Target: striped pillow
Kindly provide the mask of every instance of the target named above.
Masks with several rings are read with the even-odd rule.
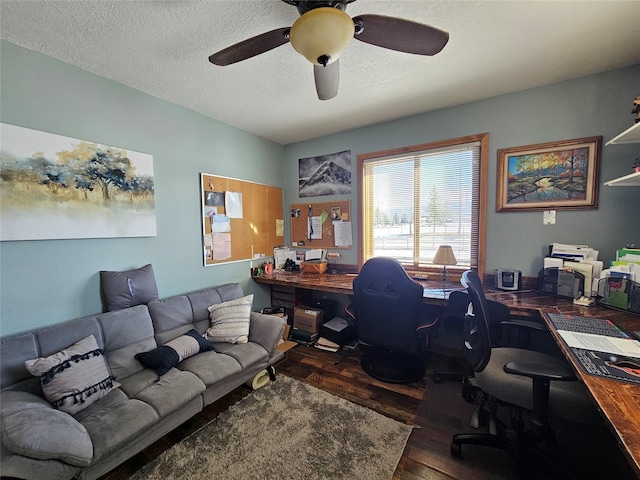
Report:
[[[194,328],[185,334],[172,340],[164,345],[150,351],[136,354],[135,358],[146,367],[154,369],[159,377],[168,372],[171,368],[176,366],[184,359],[205,351],[209,351],[214,350],[214,346],[207,340],[197,333]]]
[[[243,344],[248,342],[250,319],[250,314],[254,295],[250,294],[242,298],[218,304],[211,305],[208,309],[211,322],[209,327],[205,333],[205,337],[212,342],[219,342]]]
[[[62,411],[72,414],[79,412],[107,394],[114,388],[119,386],[109,371],[104,356],[103,350],[98,347],[95,337],[90,335],[67,348],[48,357],[34,359],[25,361],[26,368],[33,376],[39,376],[43,392],[47,400],[55,407]]]

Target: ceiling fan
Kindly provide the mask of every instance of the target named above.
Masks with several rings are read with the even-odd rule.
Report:
[[[292,26],[275,29],[240,42],[211,55],[208,60],[217,66],[226,66],[258,55],[290,42],[295,50],[309,60],[314,66],[314,78],[319,100],[329,100],[337,95],[339,81],[339,57],[353,38],[383,48],[420,55],[435,55],[443,49],[449,38],[448,33],[431,26],[403,19],[373,14],[362,15],[352,18],[345,13],[346,5],[356,0],[315,1],[311,0],[281,0],[286,3],[297,7],[300,16]]]

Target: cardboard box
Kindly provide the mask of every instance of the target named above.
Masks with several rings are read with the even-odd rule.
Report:
[[[293,327],[297,329],[304,330],[313,333],[318,333],[320,325],[322,324],[323,316],[322,310],[306,306],[299,307],[295,307],[294,312],[294,320]]]
[[[297,345],[297,342],[292,341],[288,340],[290,332],[291,326],[286,323],[283,334],[282,339],[277,347],[277,350],[285,352]]]

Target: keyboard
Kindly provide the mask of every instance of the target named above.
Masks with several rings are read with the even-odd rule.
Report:
[[[554,314],[546,314],[556,329],[560,330],[591,334],[619,338],[630,338],[625,333],[608,320],[599,318],[587,317],[576,315]]]

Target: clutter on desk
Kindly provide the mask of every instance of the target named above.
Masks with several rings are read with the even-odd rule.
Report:
[[[585,281],[585,277],[582,273],[563,267],[552,267],[548,268],[544,268],[539,272],[538,277],[537,290],[543,293],[546,293],[560,297],[575,299],[584,296]]]
[[[640,314],[640,249],[632,248],[623,248],[616,251],[616,260],[612,261],[610,267],[602,271],[598,284],[597,295],[597,301],[598,305],[620,310],[628,311],[633,313]]]
[[[296,251],[284,246],[279,246],[273,248],[274,268],[276,270],[284,270],[285,263],[289,260],[295,263],[297,259],[297,255]]]
[[[554,243],[549,246],[549,251],[543,262],[543,267],[538,276],[538,290],[567,298],[592,297],[596,295],[598,290],[598,283],[603,267],[603,262],[598,260],[599,252],[586,245]]]

